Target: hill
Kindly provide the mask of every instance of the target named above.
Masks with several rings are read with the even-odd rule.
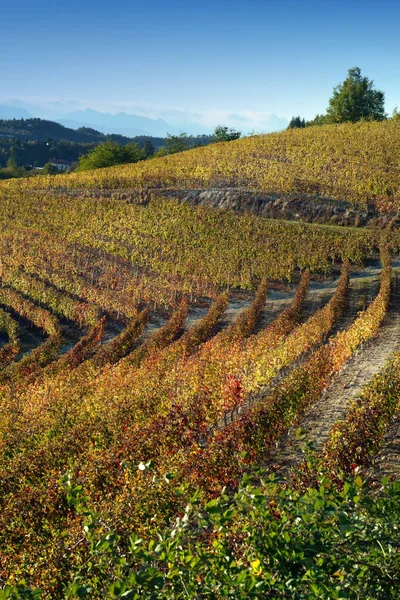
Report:
[[[86,153],[100,143],[110,140],[124,146],[133,141],[137,143],[142,147],[146,141],[151,141],[156,151],[164,145],[164,138],[153,138],[145,135],[132,138],[114,133],[107,135],[92,128],[83,126],[76,130],[51,121],[35,118],[25,119],[0,120],[0,168],[5,166],[11,156],[19,167],[32,167],[33,165],[42,166],[50,160],[55,159],[61,160],[67,163],[72,163],[78,160],[81,155]]]
[[[155,152],[165,146],[165,139],[160,137],[153,137],[146,135],[138,135],[134,137],[128,137],[115,133],[105,134],[91,127],[82,126],[77,129],[73,129],[56,122],[36,118],[27,119],[0,120],[0,168],[5,166],[11,157],[18,167],[25,167],[29,169],[33,166],[42,166],[53,159],[57,159],[69,164],[77,161],[81,155],[86,153],[102,142],[111,141],[123,146],[132,142],[137,143],[142,149],[146,142],[150,142]],[[189,147],[202,146],[211,143],[212,135],[199,135],[197,136],[186,136],[185,140]],[[8,178],[7,173],[0,173],[0,178]]]
[[[381,123],[376,122],[313,127],[245,138],[232,142],[213,145],[138,164],[101,170],[88,174],[74,174],[65,179],[61,176],[46,183],[51,187],[65,186],[73,188],[165,188],[185,190],[200,189],[243,188],[262,191],[267,194],[307,195],[345,200],[363,207],[371,203],[380,211],[386,212],[397,211],[400,207],[400,174],[399,155],[400,121],[389,120]],[[33,187],[43,185],[43,181],[28,183]]]
[[[110,139],[121,144],[126,144],[132,141],[132,138],[117,134],[112,134],[107,135],[90,127],[81,126],[79,129],[73,129],[56,122],[37,118],[24,119],[0,120],[0,138],[3,136],[11,136],[20,138],[21,140],[38,141],[45,140],[49,138],[58,141],[62,140],[77,143],[96,143]],[[159,145],[164,138],[154,138],[154,142]],[[146,139],[150,139],[149,136],[140,136]]]

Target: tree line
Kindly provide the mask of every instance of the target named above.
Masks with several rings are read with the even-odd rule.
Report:
[[[235,140],[241,136],[241,132],[225,126],[217,126],[212,135],[190,136],[185,133],[174,135],[168,134],[164,141],[164,144],[157,152],[150,141],[146,141],[142,148],[136,143],[131,143],[121,147],[117,142],[109,141],[102,143],[97,146],[87,154],[82,156],[79,160],[77,171],[82,171],[113,166],[120,164],[133,163],[152,158],[163,157],[168,155],[186,151],[193,148],[219,142],[227,142]]]
[[[145,160],[153,157],[160,157],[221,141],[231,141],[240,137],[241,132],[219,125],[211,135],[206,134],[194,136],[183,132],[179,135],[169,135],[165,138],[138,136],[131,138],[117,134],[105,135],[92,128],[82,127],[75,131],[53,122],[37,119],[15,120],[0,120],[0,179],[4,179],[41,174],[57,174],[60,170],[51,162],[61,160],[70,165],[69,171],[92,169]]]

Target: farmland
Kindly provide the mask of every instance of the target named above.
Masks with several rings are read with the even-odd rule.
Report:
[[[68,175],[8,181],[0,183],[0,481],[0,580],[4,598],[33,597],[41,590],[41,598],[265,598],[387,598],[399,590],[399,484],[380,481],[381,474],[399,480],[398,414],[400,403],[399,205],[400,199],[400,124],[395,121],[317,127],[252,137],[130,165]],[[183,199],[180,192],[222,190],[226,188],[301,198],[301,202],[344,203],[352,210],[374,210],[374,219],[344,224],[271,218]],[[305,457],[295,433],[299,425],[308,433],[317,451]],[[342,553],[332,550],[344,535],[348,542]]]

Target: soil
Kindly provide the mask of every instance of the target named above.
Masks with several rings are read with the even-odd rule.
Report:
[[[400,414],[397,415],[387,431],[384,440],[382,449],[377,454],[374,459],[373,464],[369,470],[369,473],[374,480],[381,481],[384,476],[387,476],[395,480],[400,482]]]
[[[400,315],[398,311],[399,301],[399,279],[397,275],[392,295],[390,308],[376,337],[363,345],[346,364],[334,379],[331,385],[315,404],[309,408],[293,427],[289,429],[285,436],[280,440],[275,451],[268,461],[269,466],[273,466],[274,470],[286,471],[303,460],[302,443],[296,438],[296,430],[300,426],[317,451],[321,451],[324,444],[327,440],[331,429],[336,422],[344,418],[352,401],[361,393],[364,387],[385,365],[393,353],[400,346]],[[397,451],[400,452],[399,430],[394,424],[388,433],[387,440],[388,448],[382,451],[382,463],[385,463],[385,455],[391,452],[390,445],[396,442],[397,434]]]

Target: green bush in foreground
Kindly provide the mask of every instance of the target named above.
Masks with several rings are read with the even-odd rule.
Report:
[[[68,574],[70,578],[60,597],[67,598],[136,599],[241,598],[348,599],[385,599],[398,597],[400,589],[400,541],[399,526],[400,504],[400,484],[384,481],[379,494],[373,495],[357,474],[340,484],[321,474],[316,486],[304,492],[289,488],[282,488],[274,477],[258,480],[256,486],[250,476],[245,477],[233,499],[225,493],[202,506],[198,495],[193,496],[184,513],[171,528],[157,534],[154,540],[146,543],[134,534],[126,542],[113,532],[106,532],[101,517],[90,510],[81,486],[75,486],[68,475],[62,481],[71,509],[80,514],[87,547],[87,560],[78,572]],[[0,599],[40,598],[40,592],[26,589],[23,582],[18,586],[6,586],[0,594]],[[149,466],[141,464],[140,468],[145,469]]]

